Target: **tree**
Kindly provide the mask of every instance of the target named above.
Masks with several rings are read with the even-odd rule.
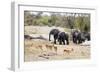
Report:
[[[51,15],[51,24],[54,25],[55,25],[56,21],[56,15],[57,14],[53,13]]]

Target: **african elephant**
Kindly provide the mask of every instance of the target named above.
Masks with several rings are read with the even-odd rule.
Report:
[[[58,35],[58,41],[61,46],[62,42],[65,46],[65,40],[67,45],[69,44],[69,35],[68,34],[64,32],[60,32]]]
[[[69,38],[68,34],[64,33],[66,32],[61,32],[57,29],[52,29],[49,34],[49,41],[51,41],[50,38],[52,34],[54,37],[54,44],[56,44],[57,39],[60,45],[61,43],[62,45],[62,41],[64,45],[65,43],[65,39],[68,45],[69,43],[68,37]]]
[[[50,38],[52,34],[54,38],[54,44],[56,44],[56,41],[58,37],[59,32],[61,32],[57,29],[52,29],[49,34],[49,41],[51,41]]]
[[[90,38],[90,34],[86,32],[82,32],[75,30],[77,31],[75,31],[72,33],[73,43],[79,44],[85,41],[86,40],[88,40],[89,42]]]

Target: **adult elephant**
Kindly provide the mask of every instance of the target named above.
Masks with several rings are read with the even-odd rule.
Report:
[[[77,43],[79,32],[78,30],[74,30],[72,33],[73,44],[74,43],[76,43],[77,45]]]
[[[68,45],[69,43],[69,38],[68,34],[64,33],[66,32],[61,32],[57,29],[52,29],[49,34],[49,41],[51,41],[50,38],[52,34],[54,37],[54,44],[56,44],[57,39],[60,45],[61,44],[63,43],[65,46],[65,40]]]
[[[58,37],[58,35],[60,31],[57,29],[52,29],[49,34],[49,41],[52,41],[50,39],[52,34],[54,38],[54,44],[56,44],[56,41]]]
[[[91,32],[84,32],[85,39],[88,41],[90,41],[91,40],[90,33]]]
[[[77,40],[78,38],[78,43],[81,44],[79,43],[85,42],[86,38],[84,33],[83,32],[79,32],[78,36]]]
[[[73,43],[79,44],[85,41],[86,39],[86,38],[83,32],[81,32],[77,30],[76,30],[72,33]]]
[[[58,41],[61,46],[62,42],[65,46],[65,40],[67,45],[69,44],[69,35],[68,34],[64,32],[60,32],[58,35]]]

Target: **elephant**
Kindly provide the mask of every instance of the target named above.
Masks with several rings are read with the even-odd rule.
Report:
[[[77,30],[76,30],[72,33],[73,43],[79,44],[85,41],[86,38],[85,37],[84,33]]]
[[[52,34],[54,37],[54,44],[56,44],[56,41],[58,37],[58,35],[60,31],[57,29],[52,29],[49,34],[49,41],[51,41],[50,38]]]
[[[62,45],[62,41],[65,46],[65,41],[66,39],[66,43],[69,44],[69,38],[68,40],[69,36],[69,35],[64,32],[62,32],[57,29],[52,29],[49,34],[49,41],[51,41],[50,38],[52,34],[54,37],[54,44],[56,44],[57,39],[60,45],[61,43]]]
[[[72,33],[72,35],[73,43],[77,43],[79,32],[78,30],[74,30]]]
[[[72,33],[73,43],[79,44],[85,41],[86,40],[90,41],[90,33],[86,32],[81,32],[77,30],[76,30]]]
[[[58,39],[59,45],[62,45],[62,42],[64,46],[65,44],[65,39],[66,41],[67,46],[69,43],[69,35],[68,34],[64,32],[60,32],[58,35]]]
[[[87,41],[90,41],[91,40],[90,36],[90,32],[84,32],[84,35]]]
[[[83,32],[79,32],[77,39],[79,44],[83,42],[85,42],[86,39],[84,33]]]

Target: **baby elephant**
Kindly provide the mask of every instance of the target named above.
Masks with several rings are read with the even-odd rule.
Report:
[[[64,32],[60,32],[58,35],[58,41],[60,45],[63,43],[63,45],[67,44],[68,46],[69,42],[69,35]],[[66,43],[65,42],[66,40]]]

